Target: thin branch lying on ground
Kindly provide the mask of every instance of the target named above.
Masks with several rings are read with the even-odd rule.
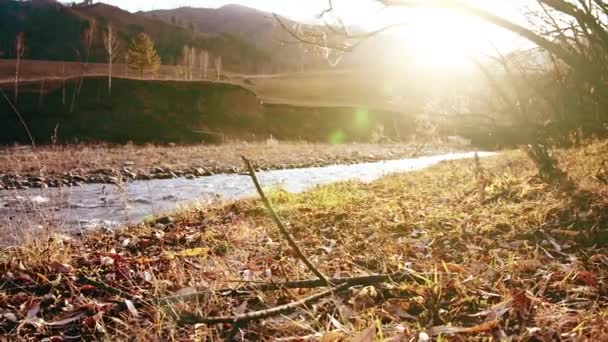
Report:
[[[300,280],[276,283],[263,282],[258,284],[245,286],[238,288],[226,288],[213,291],[213,292],[224,296],[237,295],[254,291],[269,291],[283,289],[308,289],[328,286],[325,282],[319,279],[308,279],[306,280]],[[404,270],[388,274],[378,274],[363,276],[328,279],[331,284],[338,285],[348,284],[351,287],[355,286],[376,284],[389,281],[396,282],[409,278],[415,281],[420,281],[425,278],[410,270]],[[206,287],[201,287],[194,292],[182,295],[177,295],[165,297],[160,300],[161,303],[167,305],[194,300],[210,292]]]
[[[340,285],[288,304],[278,306],[263,310],[232,316],[208,317],[202,317],[194,314],[182,315],[180,321],[183,324],[207,324],[230,323],[238,323],[258,320],[273,316],[293,310],[293,309],[311,304],[330,295],[344,291],[352,287],[348,282]]]
[[[308,259],[302,252],[278,216],[262,189],[253,167],[248,159],[242,157],[257,190],[272,219],[298,256],[319,279],[288,282],[280,284],[271,283],[249,288],[253,290],[270,290],[282,288],[311,288],[328,286],[329,289],[312,295],[291,303],[253,312],[232,316],[205,317],[195,314],[182,314],[179,321],[183,324],[207,324],[230,323],[239,324],[262,319],[290,311],[299,307],[305,306],[328,296],[347,290],[353,286],[378,283],[390,280],[399,280],[415,274],[408,270],[394,273],[350,278],[327,279]],[[181,296],[166,297],[161,302],[171,304],[181,301],[193,300],[203,293],[197,292]],[[233,289],[216,291],[216,292],[227,291],[232,293]],[[338,284],[335,288],[333,284]]]
[[[309,269],[314,274],[323,282],[328,286],[331,287],[332,283],[318,270],[302,252],[293,238],[273,208],[270,202],[263,191],[261,186],[258,180],[254,169],[248,159],[243,156],[241,156],[248,170],[256,189],[260,196],[272,219],[279,229],[282,234],[296,254],[304,263]]]

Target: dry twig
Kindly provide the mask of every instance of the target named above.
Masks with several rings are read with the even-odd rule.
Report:
[[[328,286],[332,286],[331,282],[316,268],[302,252],[293,238],[273,208],[270,202],[263,191],[256,175],[255,171],[250,162],[247,158],[243,157],[242,158],[248,170],[256,188],[265,206],[269,212],[272,219],[279,229],[282,234],[296,254],[304,263],[309,269],[312,272],[324,283]]]
[[[302,299],[297,301],[263,310],[232,316],[208,317],[202,317],[194,314],[186,315],[182,315],[180,322],[183,324],[201,324],[236,323],[247,322],[266,318],[290,311],[296,308],[307,305],[326,297],[346,290],[352,286],[348,283],[345,283]]]

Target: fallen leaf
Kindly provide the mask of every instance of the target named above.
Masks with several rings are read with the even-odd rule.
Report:
[[[420,332],[418,336],[418,342],[426,342],[430,341],[430,336],[425,332]]]
[[[554,229],[550,231],[551,234],[556,235],[561,235],[559,236],[574,238],[580,235],[580,232],[578,231],[570,230],[558,229]]]
[[[512,304],[511,305],[518,314],[523,317],[527,316],[530,310],[532,303],[531,299],[527,295],[525,290],[511,289]]]
[[[508,312],[511,306],[512,298],[503,302],[497,304],[488,309],[474,314],[469,315],[467,316],[474,317],[487,317],[493,320],[496,320],[503,316],[507,312]]]
[[[487,332],[496,328],[499,324],[499,320],[492,320],[476,326],[472,327],[462,327],[440,326],[433,327],[429,330],[429,334],[432,336],[443,334],[471,333]]]
[[[79,312],[79,313],[70,317],[63,319],[47,323],[46,324],[47,326],[56,327],[62,327],[67,325],[73,322],[77,321],[86,316],[87,315],[83,312]]]
[[[320,338],[319,342],[334,342],[343,341],[344,339],[344,334],[339,331],[331,331],[326,333]],[[311,342],[314,339],[310,339]],[[301,340],[304,341],[304,340],[305,339]]]
[[[467,273],[467,269],[462,266],[456,264],[448,263],[443,262],[443,266],[446,271],[448,271],[458,273]]]
[[[596,287],[598,284],[597,277],[594,273],[587,271],[582,270],[584,271],[579,271],[575,277],[575,279],[577,282],[590,287]]]
[[[337,329],[342,332],[348,333],[349,332],[347,328],[341,323],[332,316],[331,315],[330,320],[333,326]]]
[[[372,325],[366,329],[358,335],[351,341],[355,342],[371,342],[375,341],[376,331],[376,325]]]
[[[127,308],[134,318],[138,318],[139,317],[139,313],[131,300],[125,299],[125,303]]]
[[[54,261],[51,263],[51,267],[56,271],[60,273],[67,274],[68,274],[72,273],[73,269],[73,267],[67,264],[65,264],[55,261]]]
[[[176,257],[191,257],[204,256],[208,255],[209,251],[209,248],[202,247],[198,247],[200,248],[187,249],[177,252],[166,252],[165,256],[170,259],[174,259]]]

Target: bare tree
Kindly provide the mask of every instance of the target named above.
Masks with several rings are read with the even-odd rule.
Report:
[[[540,17],[540,22],[530,26],[524,26],[476,5],[464,0],[369,0],[387,7],[417,9],[434,8],[458,12],[478,18],[490,24],[512,32],[530,41],[546,51],[552,59],[561,61],[563,67],[572,73],[571,79],[578,84],[577,88],[585,92],[584,97],[594,97],[593,102],[601,104],[601,108],[608,109],[608,45],[608,5],[602,0],[537,0],[539,7],[533,13]],[[280,17],[275,15],[276,19],[281,26],[297,42],[343,52],[350,52],[367,39],[396,26],[407,25],[408,23],[391,24],[374,31],[354,34],[340,21],[335,25],[326,24],[324,29],[311,31],[301,27],[291,27],[285,24]],[[322,20],[326,16],[335,13],[332,0],[328,0],[328,6],[319,16]],[[608,110],[596,110],[594,113],[597,119],[606,120]]]
[[[190,54],[191,52],[190,61],[190,69],[191,67],[190,74],[190,80],[192,80],[194,79],[194,75],[196,60],[196,49],[193,47],[191,47]]]
[[[24,34],[25,33],[21,32],[17,34],[15,42],[16,56],[16,66],[15,83],[14,100],[16,104],[18,100],[19,75],[20,67],[20,60],[24,53],[25,49],[25,43]]]
[[[191,64],[190,57],[191,55],[189,46],[185,45],[183,48],[184,69],[184,79],[187,80],[190,78],[190,74]]]
[[[119,42],[116,33],[113,28],[112,25],[108,25],[108,29],[104,34],[103,41],[104,45],[108,58],[108,91],[111,95],[112,79],[112,72],[113,62],[118,56]]]
[[[65,62],[63,62],[62,65],[62,105],[65,105],[66,103],[66,77]]]
[[[209,54],[206,50],[202,50],[201,53],[200,59],[201,67],[201,78],[206,79],[207,79],[207,73],[209,61]]]
[[[88,26],[83,30],[81,38],[82,46],[85,57],[84,61],[81,64],[81,71],[79,79],[77,82],[76,88],[73,94],[72,101],[70,107],[70,112],[74,112],[76,100],[80,93],[84,82],[84,75],[88,66],[90,56],[90,52],[94,38],[96,23],[94,20],[88,21]]]
[[[222,58],[221,56],[217,56],[214,62],[217,75],[217,79],[218,81],[221,80],[222,66]]]
[[[128,50],[125,54],[125,74],[128,78],[129,74],[129,55]]]

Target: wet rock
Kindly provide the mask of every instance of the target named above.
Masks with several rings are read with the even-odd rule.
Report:
[[[170,173],[157,173],[154,178],[161,179],[171,179],[176,177]]]
[[[194,174],[198,176],[203,176],[208,175],[206,170],[203,168],[194,168],[192,172]]]
[[[124,177],[131,179],[136,179],[137,177],[137,175],[129,169],[125,167],[124,169],[123,167],[123,171],[122,173]]]
[[[160,224],[167,225],[172,223],[176,220],[173,217],[169,216],[165,216],[157,218],[154,221],[155,224]]]
[[[138,174],[136,179],[141,180],[151,180],[152,178],[152,176],[146,173],[140,173]]]
[[[107,176],[105,179],[105,181],[106,183],[117,184],[119,183],[119,179],[117,177],[111,176]]]
[[[76,174],[77,175],[72,175],[71,177],[72,181],[81,182],[86,182],[86,181],[85,177],[84,177],[80,175]]]
[[[187,179],[194,179],[197,177],[193,174],[186,174],[185,177]]]

